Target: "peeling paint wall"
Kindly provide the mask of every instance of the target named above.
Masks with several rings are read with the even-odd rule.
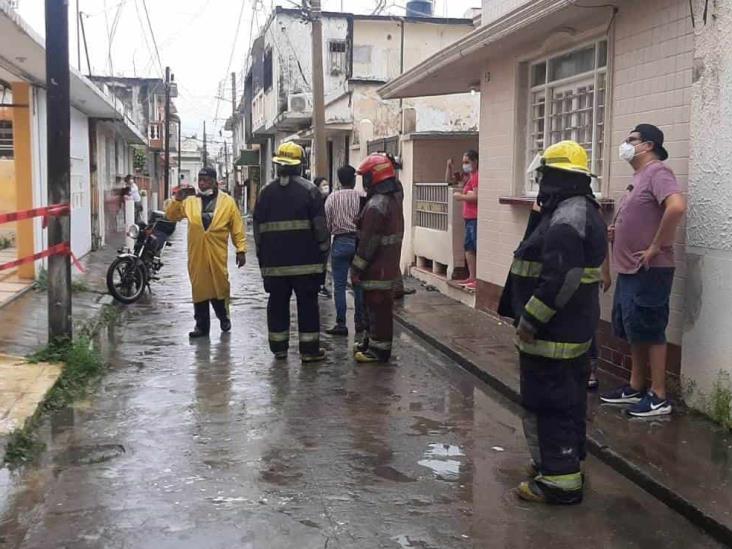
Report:
[[[732,32],[732,12],[729,1],[709,2],[710,13],[705,26],[701,19],[704,1],[694,0],[697,23],[693,72],[693,90],[691,124],[692,145],[690,157],[689,204],[687,231],[688,242],[686,304],[683,353],[683,371],[688,387],[690,382],[697,385],[689,400],[692,405],[702,406],[701,394],[708,396],[720,370],[732,372],[732,340],[729,336],[732,331],[732,199],[732,53],[729,40]]]

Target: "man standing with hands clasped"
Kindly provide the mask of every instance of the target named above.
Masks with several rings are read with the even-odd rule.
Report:
[[[665,331],[668,323],[670,297],[674,275],[674,258],[673,245],[677,229],[686,211],[686,201],[674,174],[663,162],[669,156],[663,145],[664,135],[660,129],[650,124],[639,124],[619,147],[620,158],[630,163],[634,170],[633,182],[620,204],[609,234],[612,244],[612,268],[618,274],[613,309],[613,327],[615,334],[631,343],[632,369],[630,383],[600,396],[604,403],[630,404],[628,412],[631,416],[644,417],[671,414],[672,408],[666,394],[666,368],[667,346]],[[651,370],[651,386],[646,390],[646,366]]]
[[[216,180],[216,169],[205,167],[199,172],[198,181],[199,193],[194,196],[187,196],[181,188],[175,193],[174,198],[166,207],[166,217],[172,221],[188,220],[188,267],[192,290],[196,324],[194,330],[189,333],[189,337],[194,338],[208,337],[210,328],[210,304],[220,322],[221,331],[225,333],[231,330],[229,311],[230,288],[227,265],[228,259],[228,243],[230,235],[236,249],[236,263],[239,268],[245,265],[247,248],[244,227],[241,214],[233,198],[227,194],[218,191]]]

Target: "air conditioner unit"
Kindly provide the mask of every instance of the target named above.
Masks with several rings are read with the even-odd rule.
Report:
[[[296,93],[288,95],[288,111],[296,113],[308,113],[312,111],[312,94],[304,93]]]

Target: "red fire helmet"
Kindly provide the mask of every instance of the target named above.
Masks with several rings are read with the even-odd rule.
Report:
[[[396,172],[393,164],[386,154],[380,153],[373,153],[366,158],[359,166],[356,173],[370,180],[370,185],[375,185],[392,178],[396,178]]]

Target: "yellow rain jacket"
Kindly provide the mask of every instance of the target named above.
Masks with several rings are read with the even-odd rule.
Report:
[[[228,253],[228,240],[230,235],[238,253],[246,252],[247,248],[246,237],[241,214],[233,198],[227,194],[219,191],[216,201],[214,215],[208,230],[204,230],[202,218],[202,201],[198,196],[189,197],[182,201],[171,200],[166,208],[166,217],[172,221],[188,220],[188,267],[194,303],[215,299],[228,301],[230,294],[230,288],[227,265]]]

